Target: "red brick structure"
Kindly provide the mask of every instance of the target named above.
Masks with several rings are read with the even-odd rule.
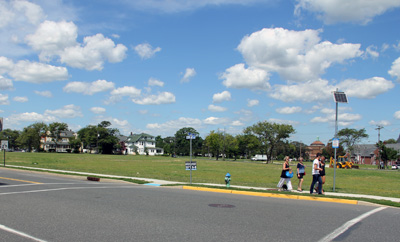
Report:
[[[314,160],[316,158],[316,154],[318,153],[322,153],[322,151],[325,147],[325,145],[320,141],[318,140],[314,142],[309,146],[307,147],[309,152],[308,155],[310,160]]]

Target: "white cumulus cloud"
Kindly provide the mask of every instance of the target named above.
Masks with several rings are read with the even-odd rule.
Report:
[[[376,97],[376,96],[384,93],[395,87],[394,83],[385,79],[381,77],[372,77],[372,78],[361,80],[348,79],[338,84],[339,89],[345,92],[347,96],[367,99],[371,99]]]
[[[69,118],[83,117],[83,115],[80,107],[73,104],[69,104],[71,105],[67,105],[59,109],[55,110],[45,110],[45,113],[43,114],[50,116],[55,116],[62,119]]]
[[[190,81],[196,74],[196,72],[194,68],[186,68],[183,78],[181,79],[181,83],[185,83]]]
[[[148,85],[151,86],[157,86],[162,87],[164,86],[164,82],[161,81],[154,78],[150,78],[148,81]]]
[[[363,52],[360,49],[360,44],[352,44],[346,43],[338,44],[334,44],[328,41],[321,42],[319,35],[320,31],[310,29],[302,31],[296,31],[279,28],[266,28],[244,37],[238,47],[238,49],[242,54],[250,68],[264,70],[268,72],[277,72],[284,80],[299,81],[306,81],[318,79],[333,63],[342,63],[346,60],[361,56]]]
[[[161,48],[159,47],[153,48],[150,44],[146,43],[142,43],[144,44],[140,44],[134,47],[135,52],[143,59],[148,59],[154,56],[156,53],[161,51]]]
[[[394,114],[394,118],[396,119],[400,119],[400,109],[398,112],[397,110]]]
[[[0,90],[12,90],[13,88],[13,84],[12,80],[11,80],[0,75]]]
[[[40,52],[40,60],[47,61],[56,58],[62,63],[72,67],[89,70],[102,70],[106,60],[112,63],[121,62],[126,56],[127,48],[121,44],[116,44],[109,38],[104,37],[102,34],[98,34],[84,37],[83,43],[79,43],[76,41],[78,34],[77,26],[73,22],[60,21],[62,22],[44,21],[38,28],[35,33],[27,36],[26,39],[27,43],[34,49]]]
[[[231,93],[228,91],[222,91],[224,92],[214,94],[213,97],[213,102],[215,103],[219,103],[225,101],[230,101],[231,99]]]
[[[46,83],[56,81],[62,81],[68,79],[68,70],[64,67],[59,67],[37,62],[33,62],[22,60],[15,64],[9,74],[15,81],[23,81],[33,83]]]
[[[376,16],[380,15],[389,10],[395,8],[400,7],[400,2],[396,0],[381,0],[377,1],[373,0],[355,0],[351,1],[345,0],[297,0],[297,4],[295,8],[295,13],[300,14],[302,9],[304,10],[316,13],[318,18],[321,18],[325,23],[329,24],[333,24],[339,22],[354,22],[358,23],[365,24],[369,22]]]
[[[260,69],[248,68],[246,69],[244,64],[242,63],[233,66],[227,69],[220,77],[223,81],[223,85],[229,88],[235,88],[239,89],[246,88],[254,90],[270,90],[269,77],[266,71]]]
[[[224,112],[228,109],[225,107],[214,105],[213,105],[212,104],[208,106],[208,110],[212,112]]]
[[[398,80],[400,83],[400,57],[396,59],[392,64],[391,68],[388,73],[392,76],[397,78],[397,82]]]
[[[295,106],[291,107],[287,107],[277,108],[276,111],[281,114],[289,114],[298,113],[302,111],[302,108],[298,106]]]
[[[28,98],[27,97],[23,97],[17,96],[13,98],[14,101],[24,103],[24,102],[28,102]]]
[[[0,92],[0,105],[9,105],[10,102],[9,101],[8,95],[6,94],[1,94]]]
[[[320,79],[316,81],[310,81],[298,84],[288,85],[275,85],[273,89],[269,94],[270,97],[286,102],[302,101],[308,103],[310,102],[325,101],[332,97],[331,92],[335,90],[335,87],[329,84],[327,80]]]
[[[250,107],[256,106],[259,105],[259,100],[252,99],[248,99],[247,102],[247,106]]]
[[[113,82],[109,82],[105,80],[99,80],[90,83],[86,82],[71,82],[66,85],[63,89],[63,91],[69,93],[73,92],[77,93],[81,93],[85,95],[92,95],[99,92],[103,92],[108,91],[114,89],[114,84]]]
[[[134,98],[132,101],[137,104],[144,105],[157,105],[164,104],[175,103],[175,95],[169,92],[163,92],[156,95],[150,95],[145,97],[141,99]]]
[[[106,112],[106,109],[102,107],[94,107],[90,108],[90,111],[96,114],[101,114]]]
[[[52,91],[34,91],[35,93],[36,94],[44,97],[51,98],[53,96],[51,92]]]

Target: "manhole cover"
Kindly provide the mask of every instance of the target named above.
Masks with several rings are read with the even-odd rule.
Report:
[[[232,208],[236,207],[234,205],[226,204],[209,204],[210,207],[223,208]]]

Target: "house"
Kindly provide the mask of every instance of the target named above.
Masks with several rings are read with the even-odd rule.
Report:
[[[63,153],[67,152],[71,152],[71,147],[69,143],[70,139],[74,137],[76,138],[77,134],[70,130],[63,130],[65,131],[60,131],[59,136],[60,137],[55,137],[48,131],[41,137],[41,141],[40,148],[41,148],[45,151],[50,152],[59,152]]]
[[[378,164],[377,160],[379,159],[379,151],[376,145],[377,144],[362,144],[358,145],[354,145],[352,154],[351,156],[354,161],[359,164],[367,164],[376,165]],[[389,148],[393,149],[400,153],[400,143],[396,143],[394,144],[385,144],[386,147]]]
[[[162,155],[165,151],[161,148],[157,148],[155,144],[156,144],[155,137],[151,135],[145,133],[137,134],[132,134],[131,132],[131,135],[127,137],[126,141],[124,142],[126,147],[125,154],[134,154],[147,155],[145,154],[152,155]]]
[[[325,146],[321,141],[317,140],[318,141],[314,141],[311,145],[307,147],[308,149],[308,155],[310,160],[314,160],[316,157],[317,153],[321,153],[322,155],[322,151],[325,147]]]
[[[352,152],[351,157],[357,164],[367,164],[376,165],[378,154],[378,150],[375,144],[361,144],[359,145],[354,145],[353,148]]]

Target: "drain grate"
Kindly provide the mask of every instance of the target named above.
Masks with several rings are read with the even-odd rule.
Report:
[[[236,207],[234,205],[226,204],[209,204],[208,206],[212,207],[221,208],[232,208]]]

